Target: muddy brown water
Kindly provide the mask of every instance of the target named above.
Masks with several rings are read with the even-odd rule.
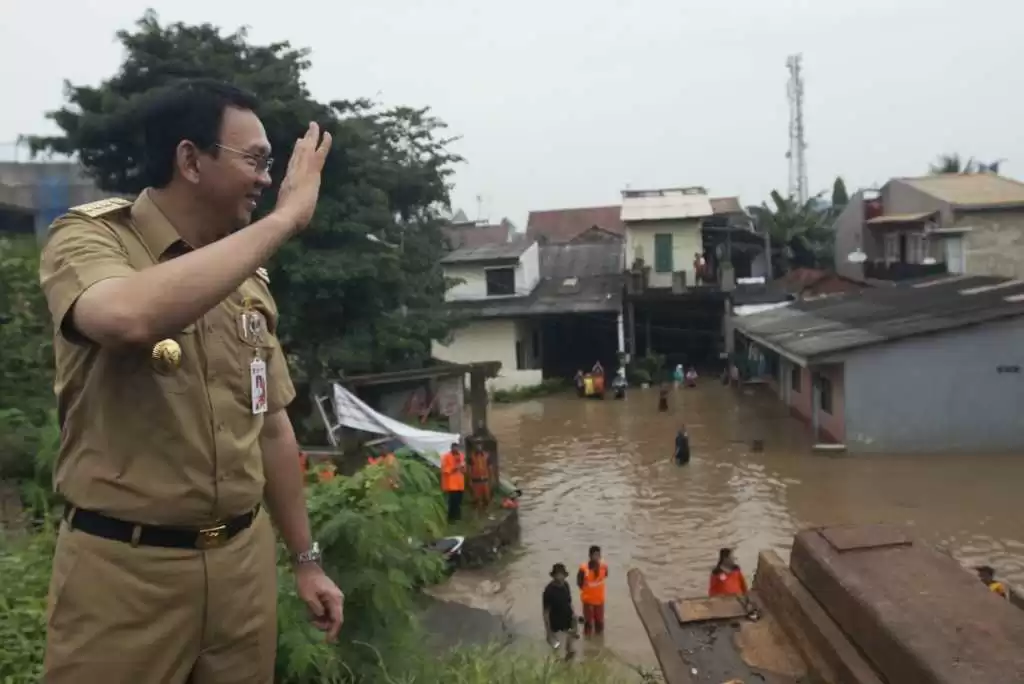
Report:
[[[516,631],[528,636],[543,637],[539,600],[553,562],[574,568],[584,561],[589,544],[600,544],[611,570],[607,590],[605,647],[625,661],[649,667],[656,663],[629,597],[625,577],[628,568],[641,568],[656,593],[663,598],[703,595],[720,546],[732,546],[751,580],[759,549],[774,549],[787,559],[794,531],[812,525],[884,522],[905,524],[926,541],[950,550],[964,565],[990,564],[1008,581],[1024,584],[1024,504],[1020,483],[1024,481],[1024,455],[906,456],[833,456],[812,454],[808,427],[794,418],[764,389],[739,393],[709,379],[695,389],[674,390],[669,413],[657,412],[657,390],[632,390],[624,401],[584,400],[568,395],[491,408],[490,424],[500,444],[503,472],[524,490],[521,506],[522,546],[508,562],[497,568],[460,572],[437,594],[505,614]],[[677,467],[671,459],[676,428],[684,422],[691,438],[692,461],[686,467]],[[764,451],[755,453],[749,446],[753,439],[764,439]]]

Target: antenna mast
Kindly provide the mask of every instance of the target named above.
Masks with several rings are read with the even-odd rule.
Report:
[[[786,65],[790,75],[787,87],[790,114],[789,123],[789,149],[786,156],[789,161],[789,195],[803,205],[808,199],[808,184],[805,152],[806,148],[803,112],[803,101],[804,87],[802,75],[802,54],[795,54],[787,58]]]

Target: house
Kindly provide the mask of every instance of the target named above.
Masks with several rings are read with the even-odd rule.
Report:
[[[507,245],[458,250],[441,260],[446,276],[465,281],[448,292],[449,307],[464,321],[446,342],[434,342],[433,356],[450,362],[499,361],[503,364],[499,375],[488,383],[491,390],[536,385],[545,377],[569,377],[580,367],[588,368],[598,359],[608,368],[614,367],[622,338],[622,262],[620,245],[599,243],[541,246],[527,239]]]
[[[664,355],[668,364],[717,365],[726,343],[726,304],[737,276],[750,276],[755,257],[764,251],[764,238],[755,233],[737,198],[713,198],[701,187],[623,191],[621,218],[625,226],[624,257],[627,265],[625,298],[627,349],[630,355],[639,356],[654,354]],[[699,255],[706,264],[699,275],[695,267]]]
[[[609,206],[533,211],[529,213],[526,232],[527,238],[543,244],[573,244],[595,242],[613,242],[622,240],[625,233],[625,227],[620,219],[621,207],[617,205]]]
[[[452,250],[481,247],[488,245],[509,243],[515,236],[515,226],[507,219],[503,219],[500,223],[496,224],[474,221],[453,221],[442,228],[443,232]]]
[[[467,319],[465,325],[455,330],[449,340],[432,343],[432,357],[459,364],[498,360],[502,365],[499,375],[489,381],[489,389],[504,389],[540,384],[542,377],[540,362],[540,334],[533,321],[525,314],[530,299],[540,279],[538,244],[527,240],[458,249],[441,259],[445,276],[461,281],[445,293],[453,311]]]
[[[44,239],[51,222],[71,207],[112,196],[114,194],[99,190],[92,179],[86,175],[82,167],[74,162],[43,161],[39,162],[0,162],[0,234],[35,234],[39,240]]]
[[[1024,449],[1024,422],[1018,417],[1024,398],[1024,281],[990,276],[947,275],[790,303],[778,308],[732,319],[737,333],[737,354],[760,372],[794,414],[810,422],[815,437],[844,444],[850,452],[1006,452]]]
[[[991,173],[972,174],[942,174],[916,178],[894,178],[877,190],[865,190],[855,194],[835,222],[835,262],[841,275],[858,279],[901,280],[945,273],[1015,277],[1024,277],[1024,183]]]

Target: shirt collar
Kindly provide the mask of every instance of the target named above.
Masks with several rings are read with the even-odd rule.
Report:
[[[159,261],[175,246],[174,252],[188,251],[190,248],[164,214],[151,198],[149,189],[144,189],[132,206],[131,215],[137,232],[147,247]]]

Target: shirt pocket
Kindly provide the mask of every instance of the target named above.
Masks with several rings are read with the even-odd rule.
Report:
[[[274,340],[269,330],[267,312],[259,307],[251,311],[260,316],[261,326],[255,333],[251,327],[246,328],[241,320],[241,313],[236,315],[232,331],[227,335],[225,363],[228,387],[239,402],[251,408],[252,377],[252,364],[255,359],[260,358],[264,365],[264,372],[269,383],[269,366],[276,347]]]

